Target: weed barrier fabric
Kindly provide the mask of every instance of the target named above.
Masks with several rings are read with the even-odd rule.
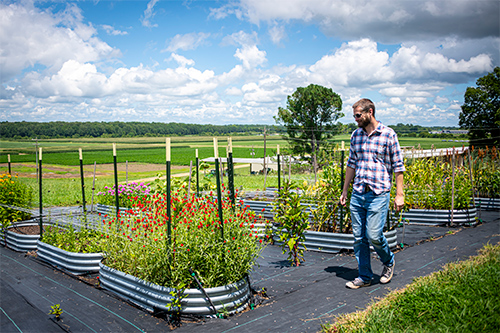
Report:
[[[4,247],[0,247],[1,279],[1,332],[57,332],[61,331],[82,332],[138,332],[169,331],[170,329],[166,320],[152,316],[142,310],[123,301],[111,294],[87,284],[56,269],[38,259],[15,252]],[[61,321],[55,322],[54,315],[48,314],[54,304],[59,304],[62,310]]]
[[[174,332],[257,332],[262,331],[285,332],[319,332],[323,323],[331,322],[336,315],[353,312],[362,309],[377,297],[382,297],[392,290],[405,287],[415,278],[440,270],[445,263],[466,259],[475,254],[488,242],[495,243],[500,241],[500,218],[498,211],[483,212],[481,218],[485,222],[475,227],[461,227],[457,228],[418,226],[406,226],[405,247],[401,250],[396,251],[396,268],[393,280],[387,285],[379,284],[382,267],[373,254],[372,265],[375,276],[372,286],[354,290],[347,289],[344,284],[357,276],[357,263],[352,253],[330,254],[309,251],[305,253],[306,262],[298,267],[291,267],[278,246],[267,246],[250,275],[251,287],[258,291],[266,287],[269,298],[253,310],[223,319],[208,319],[197,322],[184,322]],[[1,332],[57,332],[61,331],[82,332],[142,332],[170,331],[170,327],[164,317],[155,317],[144,311],[125,302],[105,291],[86,284],[51,267],[38,259],[0,247],[0,263],[1,297],[0,306]],[[63,311],[61,323],[56,324],[49,313],[51,305],[60,304]]]
[[[467,259],[489,242],[496,243],[500,241],[500,217],[498,212],[483,213],[482,219],[486,222],[475,227],[446,228],[448,227],[412,226],[410,235],[405,239],[406,247],[396,252],[396,270],[392,281],[388,284],[379,284],[382,267],[374,253],[372,257],[372,266],[375,276],[371,286],[355,290],[347,289],[344,283],[357,277],[357,263],[352,253],[332,255],[310,252],[305,253],[306,262],[299,267],[291,267],[286,264],[285,258],[277,247],[270,247],[263,252],[263,257],[259,259],[260,267],[255,269],[251,275],[252,288],[259,289],[266,286],[270,298],[260,307],[222,321],[210,321],[194,324],[183,325],[175,332],[257,332],[262,331],[285,332],[317,332],[321,330],[321,324],[332,322],[336,315],[358,311],[366,307],[371,301],[384,296],[391,290],[403,288],[417,277],[424,276],[439,270],[447,263]]]

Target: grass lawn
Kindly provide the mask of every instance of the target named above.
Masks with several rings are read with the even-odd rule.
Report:
[[[364,311],[339,316],[334,323],[322,325],[324,332],[465,332],[500,332],[500,289],[498,285],[500,276],[500,243],[493,245],[487,245],[481,250],[479,255],[462,262],[447,264],[444,269],[425,277],[418,278],[404,289],[391,292],[387,297],[380,301],[372,304]]]

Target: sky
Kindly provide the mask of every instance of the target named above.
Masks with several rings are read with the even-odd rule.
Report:
[[[164,0],[20,1],[0,0],[0,121],[69,121],[109,121],[172,122],[203,124],[274,124],[279,107],[286,107],[287,97],[300,87],[316,84],[330,88],[343,99],[341,123],[352,123],[352,104],[364,97],[372,99],[376,106],[376,118],[387,125],[400,123],[427,126],[458,126],[458,117],[467,87],[474,87],[477,79],[487,74],[500,64],[500,0],[270,0],[192,1]]]

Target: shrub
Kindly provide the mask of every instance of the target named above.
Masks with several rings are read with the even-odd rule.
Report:
[[[0,174],[0,205],[0,223],[2,228],[6,228],[13,222],[29,219],[32,214],[13,208],[6,207],[2,205],[29,209],[31,204],[33,195],[30,187],[19,181],[17,174],[13,177],[8,173],[6,174]]]
[[[149,184],[139,183],[140,184],[133,182],[125,185],[121,184],[118,185],[118,193],[119,205],[120,207],[131,208],[136,201],[142,196],[150,194],[150,189]],[[111,186],[112,187],[105,186],[103,191],[97,193],[97,200],[100,204],[114,206],[116,206],[115,185]]]
[[[246,276],[263,248],[254,226],[256,219],[255,213],[240,206],[234,207],[228,197],[222,202],[224,222],[222,236],[217,200],[210,195],[197,198],[192,194],[188,196],[184,189],[180,188],[171,196],[171,208],[172,216],[170,241],[168,237],[168,222],[166,198],[165,194],[144,195],[138,199],[131,209],[121,213],[118,217],[109,219],[106,215],[102,220],[102,237],[105,242],[105,265],[161,286],[177,288],[180,286],[195,287],[188,269],[192,268],[207,288],[237,282]]]

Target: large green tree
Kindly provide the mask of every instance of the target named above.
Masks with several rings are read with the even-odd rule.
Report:
[[[477,87],[468,87],[465,93],[464,99],[464,103],[461,108],[462,110],[459,116],[459,127],[469,130],[469,135],[470,145],[479,146],[500,146],[500,67],[496,67],[492,72],[483,77],[479,78],[476,82]]]
[[[279,108],[278,113],[274,118],[277,123],[284,126],[287,134],[284,138],[289,142],[293,153],[309,161],[316,173],[318,166],[318,159],[320,150],[328,146],[328,139],[334,136],[340,128],[335,122],[343,116],[342,109],[342,101],[340,96],[331,89],[319,85],[311,84],[306,87],[299,87],[292,95],[287,97],[287,108]]]

